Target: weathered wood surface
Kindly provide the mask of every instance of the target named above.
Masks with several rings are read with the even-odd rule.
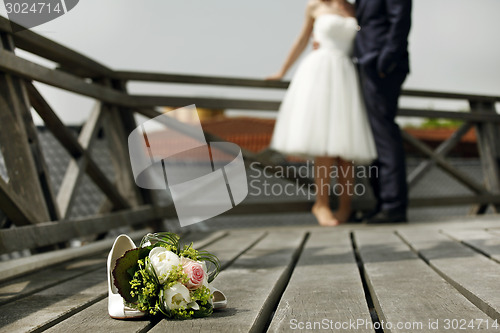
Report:
[[[373,326],[385,322],[384,332],[451,332],[459,329],[446,328],[446,320],[458,320],[455,324],[475,325],[474,329],[467,325],[465,331],[499,332],[500,328],[493,328],[496,319],[499,323],[500,298],[498,292],[499,263],[495,258],[499,253],[498,217],[492,216],[476,222],[459,220],[436,224],[379,226],[349,225],[331,229],[313,226],[305,227],[280,227],[221,231],[209,234],[189,233],[185,242],[195,241],[195,246],[209,250],[220,257],[223,269],[214,285],[223,290],[228,298],[228,308],[216,311],[210,318],[185,321],[170,321],[157,318],[134,321],[120,321],[109,318],[107,312],[105,261],[107,251],[93,252],[54,266],[43,268],[0,283],[0,331],[13,332],[35,331],[64,332],[75,331],[112,332],[150,332],[177,331],[226,332],[279,332],[298,331],[311,332],[320,327],[337,332],[374,332]],[[398,322],[407,327],[397,328]]]
[[[57,196],[57,201],[63,218],[67,218],[76,195],[76,189],[86,170],[88,165],[88,159],[84,156],[75,157],[75,154],[73,159],[71,159],[67,168]],[[83,150],[89,150],[100,129],[101,120],[103,116],[103,111],[100,103],[96,103],[89,117],[83,126],[77,141],[81,146]]]
[[[14,192],[11,187],[5,181],[1,176],[0,179],[0,208],[10,219],[15,221],[19,225],[28,225],[34,223],[38,221],[38,217],[30,210],[28,205],[24,202],[23,197]]]
[[[7,229],[0,231],[0,253],[7,253],[20,250],[40,247],[66,241],[74,238],[102,233],[114,228],[144,224],[151,220],[158,218],[160,215],[153,207],[146,205],[124,211],[121,211],[105,215],[100,215],[72,220],[67,220],[51,223],[43,223],[36,226],[29,226]]]
[[[404,131],[401,132],[403,139],[420,151],[436,162],[436,164],[451,176],[464,185],[473,192],[477,194],[489,194],[486,190],[482,185],[478,184],[470,177],[465,173],[451,165],[442,155],[437,153],[433,150],[428,145],[411,135]]]
[[[436,148],[435,153],[439,156],[444,157],[459,143],[463,136],[471,130],[473,126],[471,123],[467,122],[460,126],[448,139],[443,142]],[[430,159],[422,162],[408,175],[408,186],[411,187],[420,181],[423,177],[436,163],[434,159]]]
[[[127,101],[127,95],[117,92],[112,89],[96,84],[89,83],[80,77],[58,70],[54,70],[44,66],[37,64],[16,56],[12,53],[8,51],[0,51],[0,69],[4,71],[29,80],[33,80],[57,87],[69,91],[97,99],[101,101],[121,105],[124,103],[119,100]]]
[[[133,110],[110,105],[109,104],[105,110],[105,117],[103,123],[103,128],[107,143],[110,156],[114,169],[114,184],[122,195],[134,206],[148,204],[156,206],[155,197],[152,192],[146,189],[140,188],[135,184],[130,159],[128,145],[128,136],[137,126]],[[127,93],[125,84],[120,81],[112,81],[109,79],[95,80],[95,82],[100,83],[107,87],[114,89],[120,92]],[[108,198],[101,205],[100,212],[108,212],[112,210],[113,206]],[[159,219],[149,223],[153,228],[160,229],[163,221]]]
[[[493,234],[498,235],[500,235],[500,228],[494,228],[487,230]]]
[[[62,71],[56,71],[20,58],[9,52],[2,52],[0,59],[0,69],[29,80],[34,80],[86,96],[98,99],[103,102],[126,107],[137,108],[164,106],[179,107],[194,104],[200,107],[213,108],[223,108],[247,110],[278,110],[281,101],[269,100],[214,98],[194,97],[160,96],[129,95],[101,85],[88,83],[79,77]],[[399,115],[408,116],[440,118],[446,117],[454,119],[461,119],[473,121],[481,121],[500,122],[500,115],[483,112],[471,113],[440,111],[433,111],[417,109],[402,109]],[[491,100],[488,96],[472,96],[470,98]],[[121,76],[119,79],[127,80]]]
[[[70,279],[61,280],[42,289],[38,286],[30,293],[23,288],[22,292],[26,291],[27,296],[14,301],[0,305],[0,326],[2,331],[11,332],[42,331],[50,327],[97,302],[105,298],[107,294],[106,263],[99,265],[89,272],[85,272]],[[20,281],[15,279],[14,284],[10,284],[10,291],[22,288],[16,283],[23,283],[25,278],[21,278]],[[85,266],[88,259],[84,258],[73,265]],[[186,238],[189,240],[194,237],[196,239],[195,235],[187,234]],[[107,250],[99,255],[107,257]],[[35,278],[35,283],[43,283]],[[57,266],[53,270],[57,271]]]
[[[110,239],[106,239],[89,244],[84,246],[43,253],[32,256],[24,257],[7,261],[0,262],[0,272],[3,272],[0,276],[0,282],[7,281],[13,277],[24,275],[31,272],[68,261],[87,257],[110,248],[114,241]],[[143,229],[141,230],[130,234],[131,239],[140,239],[148,229]]]
[[[429,265],[480,309],[492,318],[500,320],[500,293],[498,293],[499,288],[500,266],[498,263],[475,251],[470,248],[451,239],[447,236],[439,233],[432,233],[417,231],[403,231],[399,234],[411,247],[429,263]]]
[[[298,327],[298,322],[319,322],[323,324],[337,323],[346,323],[359,320],[371,322],[369,310],[364,294],[362,282],[354,254],[350,234],[347,230],[335,233],[316,231],[311,234],[301,255],[290,281],[277,309],[270,326],[269,332],[288,332],[293,327]],[[374,332],[363,327],[356,332]]]
[[[134,226],[144,224],[157,219],[166,218],[176,218],[174,205],[163,207],[155,207],[151,205],[143,205],[138,207],[122,211],[113,212],[109,214],[99,214],[92,216],[50,223],[41,223],[34,226],[23,226],[18,228],[4,229],[0,230],[0,254],[23,250],[36,248],[55,244],[79,237],[98,234],[114,228],[125,226]],[[309,211],[311,206],[311,202],[293,201],[292,202],[274,203],[272,204],[259,202],[240,205],[233,209],[224,213],[223,216],[227,217],[240,214],[251,214],[297,212]],[[0,177],[0,199],[1,198],[2,180]]]
[[[496,234],[485,230],[451,230],[447,229],[443,232],[456,240],[463,243],[488,257],[497,262],[500,263],[500,234]]]
[[[230,77],[213,77],[196,75],[174,74],[143,72],[119,71],[115,71],[115,77],[122,80],[176,83],[195,84],[219,85],[243,87],[264,88],[280,88],[285,89],[289,87],[289,82],[285,81],[273,81],[261,80],[245,79]],[[499,96],[478,95],[431,91],[411,90],[403,90],[402,95],[414,97],[425,97],[451,99],[474,100],[493,102],[500,101]]]
[[[102,107],[101,103],[97,103],[92,113],[84,127],[78,140],[70,130],[66,128],[62,122],[50,106],[32,84],[26,84],[33,106],[37,111],[55,137],[74,159],[74,163],[71,163],[64,180],[61,189],[63,197],[71,198],[82,171],[87,171],[89,176],[94,182],[112,202],[116,208],[129,208],[130,204],[118,191],[91,156],[89,151],[87,150],[98,130],[102,112]],[[63,201],[63,207],[67,210],[71,201],[67,202]],[[61,200],[59,196],[57,200]]]
[[[75,313],[80,311],[105,297],[104,291],[108,288],[105,280],[106,274],[106,268],[103,264],[98,270],[81,275],[74,279],[71,279],[11,303],[0,306],[0,321],[5,332],[24,332],[36,329],[41,330],[51,326],[55,323]]]
[[[498,144],[500,140],[500,134],[499,125],[494,123],[485,122],[476,124],[476,130],[479,150],[482,165],[484,181],[488,190],[492,193],[500,194],[500,148]],[[471,109],[473,113],[480,112],[493,114],[497,115],[495,104],[492,102],[487,103],[470,101]],[[500,205],[494,205],[494,208],[497,213],[500,212]]]
[[[49,170],[46,164],[44,156],[38,136],[38,132],[33,120],[31,112],[31,108],[24,83],[22,80],[16,77],[11,77],[10,83],[13,89],[14,96],[12,98],[17,100],[17,105],[18,121],[24,125],[24,130],[28,139],[28,143],[31,149],[40,184],[48,211],[51,220],[58,220],[61,218],[59,210],[55,200],[55,193],[49,175]],[[15,47],[12,36],[4,36],[5,50],[13,52],[15,51]]]
[[[179,322],[163,320],[151,330],[151,332],[178,331],[188,328],[193,331],[214,332],[262,332],[270,318],[273,309],[288,281],[288,275],[292,271],[295,258],[300,252],[300,248],[305,235],[303,231],[272,232],[241,256],[215,280],[214,285],[220,289],[223,289],[226,294],[232,295],[228,302],[228,308],[200,321]]]
[[[157,106],[182,106],[194,103],[201,107],[261,110],[277,110],[281,101],[273,100],[240,99],[220,97],[195,97],[131,95],[127,93],[124,86],[127,81],[142,81],[218,85],[253,88],[286,88],[289,83],[251,79],[210,77],[187,75],[114,71],[85,56],[29,31],[12,34],[8,20],[0,18],[0,31],[10,42],[11,46],[0,50],[0,70],[20,84],[26,78],[29,91],[32,80],[42,82],[72,92],[96,99],[106,107],[108,134],[113,146],[118,148],[112,154],[114,165],[128,165],[123,136],[133,128],[133,112],[143,113]],[[418,198],[411,201],[411,207],[468,204],[481,204],[475,213],[483,213],[491,203],[498,209],[500,202],[498,162],[500,152],[497,146],[499,115],[494,112],[494,102],[499,101],[500,97],[406,90],[402,94],[408,96],[467,100],[471,105],[471,113],[432,110],[400,109],[398,115],[407,116],[460,119],[473,123],[477,128],[484,172],[486,176],[486,188],[455,168],[444,159],[445,154],[457,141],[470,125],[466,125],[451,139],[434,152],[430,148],[410,136],[405,138],[430,157],[431,161],[421,166],[410,178],[410,183],[417,181],[431,165],[436,164],[472,190],[476,195],[458,197]],[[39,181],[27,182],[35,187],[41,186],[48,212],[52,220],[66,216],[71,206],[75,188],[85,169],[113,204],[103,205],[100,211],[106,213],[114,209],[124,209],[143,204],[155,204],[144,190],[138,190],[131,180],[128,167],[117,172],[116,186],[109,181],[90,157],[82,143],[79,148],[63,129],[46,103],[39,103],[38,111],[49,127],[52,122],[58,137],[76,160],[72,161],[57,200],[58,204],[54,206],[45,166],[37,161],[42,161],[40,152],[32,135],[28,137],[35,153],[35,164],[38,168]],[[7,186],[0,186],[1,208],[20,225],[50,220],[42,214],[29,214],[25,206]],[[59,65],[56,70],[40,65],[14,55],[12,40],[20,48],[55,62]],[[239,206],[234,213],[248,213],[247,207]],[[259,155],[246,152],[245,156],[258,160]],[[308,209],[309,203],[302,203],[296,210]],[[17,95],[24,95],[24,89],[17,84]],[[263,205],[263,209],[273,211],[275,206]],[[33,105],[37,108],[35,95]],[[63,214],[58,213],[59,207]]]
[[[284,89],[288,88],[289,82],[268,80],[268,81],[253,79],[245,79],[225,77],[214,77],[195,75],[169,74],[164,73],[142,72],[120,71],[115,72],[115,77],[122,80],[131,81],[142,81],[157,82],[172,83],[195,84],[214,85],[259,88],[273,88]]]
[[[392,231],[388,230],[383,232],[377,231],[372,232],[364,231],[355,234],[355,238],[365,269],[365,275],[379,318],[387,323],[407,323],[425,326],[431,321],[438,319],[442,321],[446,319],[463,319],[468,322],[478,319],[489,320],[488,316],[470,302],[451,285],[441,277],[421,259]],[[383,332],[407,332],[408,328],[400,328],[394,327]],[[449,331],[442,326],[432,331],[441,332]],[[411,330],[416,330],[414,326]]]
[[[398,116],[410,117],[429,118],[442,118],[444,114],[447,119],[451,119],[467,121],[476,122],[485,122],[500,123],[500,116],[497,114],[492,114],[484,112],[473,113],[456,111],[440,110],[413,109],[401,108],[398,111]]]
[[[39,176],[37,166],[41,166],[42,161],[35,159],[35,153],[39,153],[38,140],[33,136],[29,138],[29,134],[36,135],[30,132],[30,120],[24,119],[27,115],[31,116],[25,93],[17,77],[0,72],[0,124],[3,125],[0,132],[0,140],[2,152],[9,176],[9,182],[3,186],[0,192],[4,192],[4,188],[14,192],[17,197],[13,197],[10,202],[4,201],[0,202],[0,209],[12,220],[19,218],[19,225],[49,221],[50,217]],[[5,49],[3,45],[4,35],[0,34],[1,39],[0,48],[0,54],[13,53]],[[32,143],[36,146],[30,145],[30,139],[34,139]]]
[[[47,268],[41,268],[39,271],[25,275],[12,282],[7,282],[0,285],[0,305],[12,302],[50,287],[54,286],[88,272],[94,271],[99,269],[106,265],[106,256],[103,252],[97,255],[89,255],[87,259],[79,260],[76,262],[68,262]]]
[[[80,75],[88,77],[97,77],[111,75],[111,70],[91,59],[79,53],[42,36],[37,34],[30,30],[24,30],[16,33],[12,34],[16,47],[38,55],[54,62],[58,63],[62,66],[69,69],[73,68]],[[12,31],[10,22],[5,17],[0,17],[0,31],[9,33]]]
[[[74,316],[71,321],[66,320],[51,328],[48,332],[67,332],[77,330],[77,331],[116,332],[131,332],[146,331],[154,326],[158,321],[141,320],[137,321],[122,321],[110,319],[107,313],[107,298],[87,308]],[[217,240],[222,240],[226,235],[219,233],[209,235],[204,239],[197,241],[195,245],[198,248],[205,248],[217,254],[220,258],[223,269],[230,262],[234,260],[244,251],[263,236],[262,232],[249,237],[249,235],[240,233],[235,233],[231,239],[217,242]]]

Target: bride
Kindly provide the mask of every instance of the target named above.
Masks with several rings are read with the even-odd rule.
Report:
[[[345,0],[310,0],[307,6],[305,23],[284,64],[278,73],[268,78],[270,80],[281,80],[308,45],[311,35],[318,47],[303,60],[295,73],[280,107],[270,147],[285,154],[315,158],[314,172],[316,188],[316,201],[311,210],[321,226],[335,226],[347,221],[351,213],[351,202],[353,182],[353,164],[368,164],[376,158],[376,150],[361,94],[356,69],[351,59],[356,33],[360,29],[356,20],[354,6]],[[340,197],[338,211],[332,212],[329,205],[330,176],[334,167],[338,176],[336,189],[340,187],[342,191],[336,191]]]

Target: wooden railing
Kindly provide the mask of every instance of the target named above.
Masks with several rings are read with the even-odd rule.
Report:
[[[77,237],[102,234],[111,229],[126,225],[135,226],[146,224],[158,225],[163,218],[176,218],[173,206],[159,207],[150,192],[139,188],[134,184],[127,148],[127,136],[136,127],[134,112],[152,118],[160,114],[154,107],[163,106],[178,107],[195,104],[199,107],[220,109],[255,110],[277,110],[281,101],[269,100],[134,95],[127,92],[127,83],[135,81],[272,89],[286,89],[289,83],[248,79],[115,71],[87,57],[28,30],[12,33],[10,22],[0,16],[0,145],[9,176],[9,182],[0,177],[0,210],[5,216],[0,219],[0,254],[25,249],[38,249],[63,243]],[[415,185],[433,165],[437,165],[472,191],[473,195],[412,199],[411,206],[424,206],[477,204],[475,213],[483,213],[490,204],[497,210],[500,206],[500,182],[499,163],[500,159],[499,132],[500,115],[496,114],[494,102],[500,102],[500,97],[405,90],[404,96],[469,100],[471,112],[459,112],[400,109],[399,116],[461,119],[465,124],[435,150],[404,132],[404,139],[430,158],[409,175],[409,185]],[[63,123],[32,82],[39,82],[97,100],[96,104],[77,138]],[[72,158],[59,191],[55,193],[49,178],[37,132],[31,116],[32,106],[48,128]],[[445,160],[447,154],[470,128],[476,129],[485,185],[479,184]],[[98,216],[69,220],[68,215],[74,202],[76,190],[85,173],[105,195],[107,200]],[[110,151],[115,168],[116,180],[110,181],[89,152],[101,129],[114,148]],[[311,207],[309,202],[241,204],[226,214],[239,214],[302,211]],[[17,56],[14,52],[17,47],[58,64],[55,70]],[[243,150],[246,161],[270,162],[264,156]],[[207,132],[207,140],[214,141],[217,137]],[[13,223],[17,227],[8,229]]]

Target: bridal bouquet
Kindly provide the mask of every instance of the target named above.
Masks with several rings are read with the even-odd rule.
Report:
[[[154,315],[160,312],[168,318],[177,319],[184,319],[210,316],[213,311],[213,289],[210,285],[219,272],[220,266],[218,258],[206,251],[198,251],[192,247],[192,243],[181,248],[178,235],[166,232],[162,233],[148,234],[143,238],[139,247],[128,251],[116,261],[116,265],[113,271],[114,283],[127,306]]]

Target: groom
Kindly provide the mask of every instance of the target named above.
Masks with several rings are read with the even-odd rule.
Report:
[[[408,192],[406,180],[406,165],[402,139],[399,127],[395,121],[401,87],[409,71],[408,39],[411,23],[411,10],[412,0],[356,0],[356,15],[361,28],[357,35],[356,42],[356,53],[360,69],[363,94],[378,153],[378,160],[374,162],[378,169],[378,177],[372,178],[371,182],[377,202],[376,210],[367,216],[367,223],[406,222],[406,214],[408,202]]]

